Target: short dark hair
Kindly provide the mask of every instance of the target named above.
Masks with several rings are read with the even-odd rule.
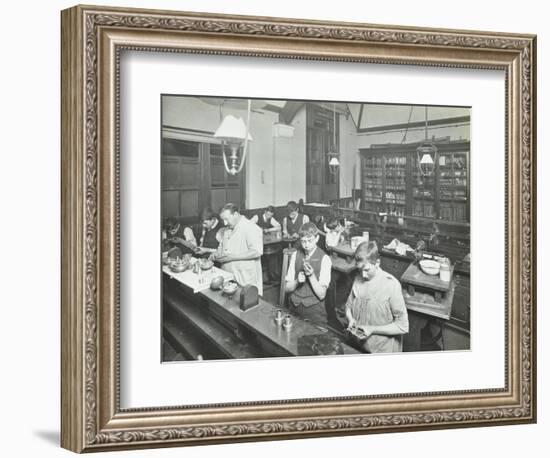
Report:
[[[239,206],[233,203],[226,203],[222,208],[220,211],[220,213],[221,213],[227,210],[231,212],[232,214],[238,212],[240,213]]]
[[[266,207],[264,211],[266,212],[275,213],[275,210],[273,206],[271,205],[270,205]]]
[[[177,225],[177,221],[175,217],[167,217],[164,221],[164,229],[168,229],[167,230],[171,229],[175,226]]]
[[[214,212],[210,207],[206,207],[202,210],[201,215],[201,221],[208,221],[217,218],[217,216]]]
[[[374,263],[380,259],[380,255],[378,249],[376,241],[370,241],[368,242],[363,242],[359,244],[355,252],[354,258],[357,263],[358,267],[362,268],[366,262]]]
[[[333,230],[331,229],[335,229],[338,225],[338,224],[342,225],[342,220],[335,217],[331,217],[326,224],[327,228]]]
[[[298,233],[300,238],[305,237],[318,235],[318,230],[317,226],[313,223],[312,222],[308,222],[303,224],[300,228]]]
[[[287,208],[289,211],[290,212],[298,210],[298,206],[295,201],[289,201],[287,204]]]

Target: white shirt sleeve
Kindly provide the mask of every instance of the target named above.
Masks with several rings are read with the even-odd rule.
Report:
[[[318,279],[320,284],[327,287],[330,285],[331,277],[332,262],[329,256],[325,254],[322,259],[321,264],[320,274]]]
[[[197,244],[196,241],[195,237],[191,228],[187,227],[185,227],[184,230],[184,239],[187,241],[194,243],[195,245]]]
[[[274,228],[278,228],[279,229],[281,228],[281,224],[273,217],[271,219],[271,223]]]
[[[294,251],[291,256],[288,268],[286,278],[285,276],[285,281],[293,281],[295,278],[295,271],[296,255],[297,251]]]
[[[310,222],[310,220],[308,216],[309,215],[303,214],[303,224]]]
[[[249,250],[253,250],[257,251],[260,255],[263,255],[263,233],[259,226],[255,225],[251,225],[245,229],[246,245]]]
[[[256,224],[258,224],[258,217],[257,215],[253,215],[250,219],[250,221]]]

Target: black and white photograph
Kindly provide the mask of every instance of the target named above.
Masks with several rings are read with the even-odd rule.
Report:
[[[162,362],[305,356],[349,355],[470,350],[470,107],[414,105],[344,101],[253,99],[177,94],[161,94],[161,216],[160,225],[162,285]]]

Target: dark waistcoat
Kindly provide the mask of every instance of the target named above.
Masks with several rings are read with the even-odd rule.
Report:
[[[287,221],[286,226],[288,234],[291,235],[299,232],[300,229],[303,223],[303,214],[299,213],[297,217],[295,222],[293,223],[290,217],[287,217]]]
[[[305,308],[317,304],[324,304],[324,299],[320,301],[313,291],[308,280],[306,282],[298,285],[297,289],[291,293],[290,298],[291,303],[296,306],[303,305]],[[312,267],[318,280],[319,279],[321,268],[322,260],[325,254],[325,253],[321,248],[317,247],[311,257],[307,260]],[[296,255],[295,272],[295,279],[297,279],[299,271],[303,271],[303,265],[305,258],[305,254],[302,250],[298,250]]]

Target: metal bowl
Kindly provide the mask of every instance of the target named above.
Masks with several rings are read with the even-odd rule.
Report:
[[[419,264],[423,272],[429,275],[438,275],[440,270],[440,266],[439,262],[432,260],[425,260],[427,259],[419,261]]]
[[[238,288],[238,284],[237,283],[233,281],[229,281],[229,282],[224,283],[222,290],[224,294],[229,295],[233,295]]]
[[[176,273],[180,273],[185,271],[189,268],[190,264],[189,262],[182,259],[183,260],[177,260],[172,262],[169,266],[170,270]]]
[[[202,270],[208,270],[212,268],[213,267],[213,263],[211,260],[207,259],[200,259],[199,261],[199,265]]]

